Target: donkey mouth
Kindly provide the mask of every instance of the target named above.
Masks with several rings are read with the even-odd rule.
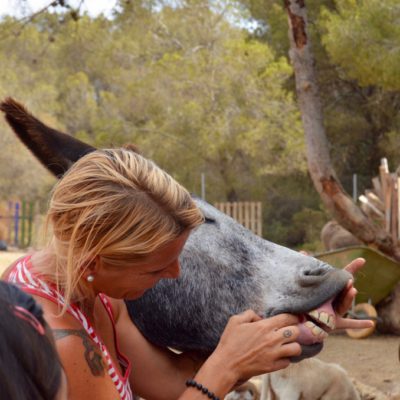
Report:
[[[300,321],[298,325],[300,330],[300,334],[297,339],[297,342],[301,345],[302,351],[301,355],[296,357],[291,357],[291,362],[297,362],[302,360],[305,358],[313,357],[321,351],[323,347],[323,341],[328,336],[329,332],[335,329],[336,323],[336,319],[333,304],[334,298],[331,298],[320,306],[309,312],[300,315]]]
[[[336,321],[335,312],[332,303],[334,299],[331,298],[319,307],[305,314],[300,315],[300,322],[299,324],[300,334],[297,340],[301,345],[311,345],[317,343],[321,343],[327,337],[329,332],[335,329]]]

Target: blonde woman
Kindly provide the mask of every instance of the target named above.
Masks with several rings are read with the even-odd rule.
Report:
[[[297,316],[285,314],[262,320],[252,310],[231,318],[216,350],[207,360],[198,360],[187,354],[178,355],[150,344],[141,334],[129,318],[123,299],[136,299],[162,279],[179,277],[178,257],[191,230],[202,223],[203,218],[187,191],[152,162],[129,150],[119,149],[92,152],[76,162],[55,187],[49,206],[48,221],[52,234],[52,239],[48,247],[19,261],[6,272],[5,278],[33,295],[42,306],[47,320],[53,331],[62,363],[68,379],[69,398],[75,400],[88,400],[133,399],[133,392],[147,399],[221,399],[237,382],[256,375],[286,367],[289,363],[288,358],[301,354],[301,349],[296,340],[299,333]],[[354,295],[354,289],[349,285],[343,308],[347,307]]]

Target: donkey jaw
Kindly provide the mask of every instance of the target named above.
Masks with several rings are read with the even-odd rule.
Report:
[[[309,320],[306,322],[310,322],[318,326],[322,329],[328,331],[334,330],[336,326],[336,313],[333,305],[336,297],[333,297],[315,309],[307,313],[306,318]]]
[[[291,357],[290,360],[293,363],[299,362],[303,360],[304,359],[313,357],[320,353],[323,348],[323,342],[319,342],[311,345],[301,345],[302,352],[299,356]]]
[[[300,315],[300,322],[298,325],[300,332],[300,334],[297,340],[301,345],[311,345],[322,342],[327,337],[329,332],[335,328],[335,312],[333,308],[333,297],[317,308],[305,314]]]
[[[330,299],[315,309],[299,316],[301,321],[298,325],[300,330],[300,334],[297,340],[301,346],[302,352],[300,356],[291,359],[292,362],[298,362],[305,358],[313,357],[321,351],[323,347],[323,341],[328,337],[328,333],[336,328],[336,314],[333,306],[336,296]]]

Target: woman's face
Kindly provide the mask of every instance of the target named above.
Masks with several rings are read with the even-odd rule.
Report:
[[[171,278],[177,278],[180,273],[180,267],[178,259],[190,232],[184,232],[183,234],[159,249],[148,255],[141,261],[134,265],[121,268],[108,265],[99,259],[93,272],[94,280],[92,284],[93,288],[97,293],[101,292],[113,298],[126,299],[136,299],[143,295],[145,291],[153,287],[160,279]]]

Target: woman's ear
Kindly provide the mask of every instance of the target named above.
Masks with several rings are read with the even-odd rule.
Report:
[[[93,280],[93,278],[99,271],[101,268],[101,259],[99,255],[96,255],[94,259],[89,263],[85,265],[85,270],[83,274],[83,278],[89,281]],[[92,278],[89,278],[90,275]]]

